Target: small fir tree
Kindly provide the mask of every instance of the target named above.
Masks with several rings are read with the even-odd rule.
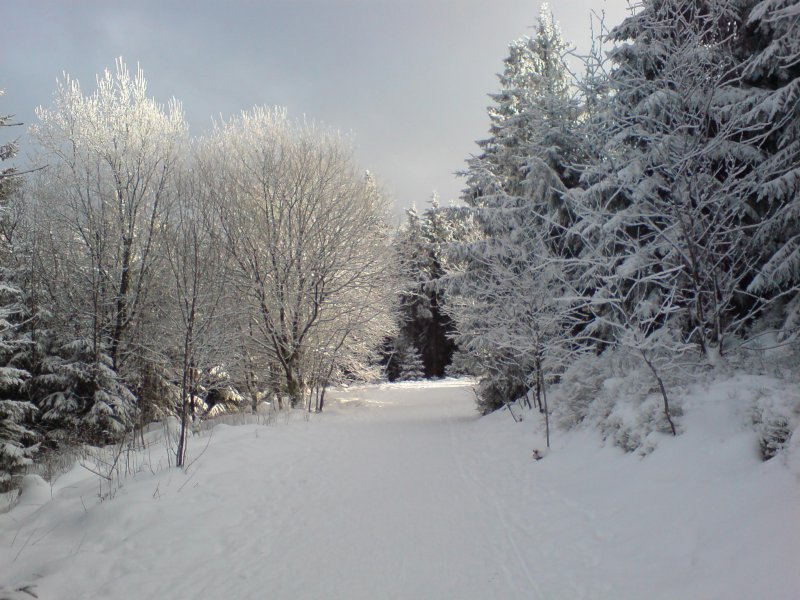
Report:
[[[399,356],[399,375],[397,379],[400,381],[415,381],[424,379],[425,375],[423,362],[419,351],[415,348],[413,344],[409,343],[404,346],[403,351]]]

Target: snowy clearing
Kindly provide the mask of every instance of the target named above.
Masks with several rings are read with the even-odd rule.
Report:
[[[693,402],[686,401],[685,434],[675,439],[661,437],[658,449],[645,458],[603,444],[595,432],[554,433],[554,448],[541,462],[531,459],[532,450],[544,447],[537,416],[529,413],[523,423],[514,423],[505,410],[479,419],[469,382],[446,381],[358,387],[336,393],[327,412],[306,422],[299,412],[272,425],[219,426],[191,440],[190,459],[202,454],[186,472],[175,469],[141,470],[108,499],[98,498],[98,478],[79,466],[50,485],[29,475],[20,503],[0,517],[0,592],[31,584],[40,599],[248,598],[311,599],[441,598],[610,599],[796,599],[800,593],[800,482],[796,439],[790,452],[765,463],[759,461],[755,434],[744,427],[746,405],[730,392],[741,387],[736,382],[700,390]],[[164,446],[150,449],[151,463],[167,459]]]

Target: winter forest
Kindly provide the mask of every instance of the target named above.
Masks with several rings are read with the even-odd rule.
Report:
[[[479,377],[478,406],[486,413],[518,399],[577,423],[592,413],[591,396],[608,372],[621,368],[647,388],[657,385],[662,405],[651,426],[678,432],[669,404],[670,384],[695,370],[744,368],[775,347],[787,367],[796,364],[800,313],[800,137],[798,127],[799,9],[792,2],[647,2],[621,25],[600,32],[580,74],[567,67],[568,48],[546,7],[532,35],[512,42],[490,107],[491,131],[464,170],[463,204],[409,211],[407,223],[394,235],[387,224],[387,203],[373,177],[355,166],[346,139],[331,129],[289,118],[284,110],[256,108],[189,140],[179,102],[161,106],[148,97],[144,74],[119,62],[88,91],[67,76],[30,129],[37,160],[26,172],[3,170],[2,477],[7,487],[36,454],[72,444],[114,442],[156,419],[175,414],[184,425],[210,411],[254,410],[261,401],[321,411],[329,384],[379,377],[381,367],[391,381],[462,374]],[[582,387],[569,406],[546,408],[549,385]],[[790,415],[773,415],[769,428],[784,430],[783,440],[764,440],[770,448],[789,439]],[[14,157],[14,142],[7,142],[1,157]]]
[[[477,149],[463,164],[463,194],[456,202],[420,199],[397,230],[390,225],[391,201],[375,175],[356,165],[351,139],[326,125],[289,116],[291,109],[255,107],[190,138],[180,101],[160,104],[149,95],[144,72],[119,59],[89,87],[65,75],[34,123],[16,123],[13,106],[2,106],[0,144],[0,492],[16,491],[24,477],[97,448],[143,448],[152,423],[174,423],[169,466],[187,466],[187,450],[204,423],[224,415],[310,415],[326,411],[333,390],[356,384],[454,378],[468,380],[479,415],[498,412],[538,423],[544,437],[533,458],[547,456],[552,441],[575,429],[595,431],[610,446],[649,460],[660,440],[688,435],[697,425],[684,419],[687,389],[743,377],[767,377],[784,391],[750,398],[748,423],[760,460],[786,460],[800,442],[800,81],[800,4],[795,0],[642,0],[619,25],[596,20],[588,55],[574,52],[545,5],[529,34],[511,42],[489,99],[490,132],[476,131]],[[30,164],[19,161],[16,139],[30,137]]]

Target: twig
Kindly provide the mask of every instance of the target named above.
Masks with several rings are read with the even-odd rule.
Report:
[[[505,404],[515,423],[519,423],[522,419],[518,419],[514,413],[512,409],[511,404],[510,402],[506,401]]]
[[[213,436],[213,429],[211,429],[209,435],[208,440],[203,450],[191,461],[187,464],[184,470],[188,473],[191,466],[204,455],[208,448],[211,440]]]
[[[73,550],[73,554],[77,554],[80,550],[87,536],[87,531],[84,531],[84,532],[80,541],[78,545],[74,551]]]
[[[178,488],[177,493],[180,493],[183,488],[189,483],[196,473],[197,472],[193,472],[182,485]],[[198,470],[199,472],[199,467]]]
[[[28,537],[25,542],[16,555],[13,562],[15,562],[18,558],[22,552],[27,546],[29,542],[38,529],[36,527]]]
[[[80,465],[87,470],[92,473],[108,481],[112,481],[113,477],[109,475],[105,475],[98,470],[93,469],[88,466],[82,461],[81,461]]]

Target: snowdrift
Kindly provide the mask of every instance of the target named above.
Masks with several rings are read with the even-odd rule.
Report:
[[[219,426],[191,439],[189,470],[165,468],[167,444],[153,442],[133,473],[114,486],[79,465],[53,483],[29,476],[17,504],[0,517],[0,598],[82,599],[309,598],[416,598],[586,600],[695,599],[797,599],[800,588],[800,450],[794,437],[770,461],[762,462],[752,409],[756,395],[778,398],[793,391],[772,379],[735,378],[696,386],[682,396],[681,436],[650,433],[655,450],[644,456],[621,449],[589,427],[554,432],[552,449],[546,452],[539,414],[527,411],[519,424],[504,410],[482,418],[476,414],[470,382],[452,381],[357,387],[334,393],[328,412],[305,421],[300,412],[266,425]],[[545,457],[534,461],[534,449]]]

